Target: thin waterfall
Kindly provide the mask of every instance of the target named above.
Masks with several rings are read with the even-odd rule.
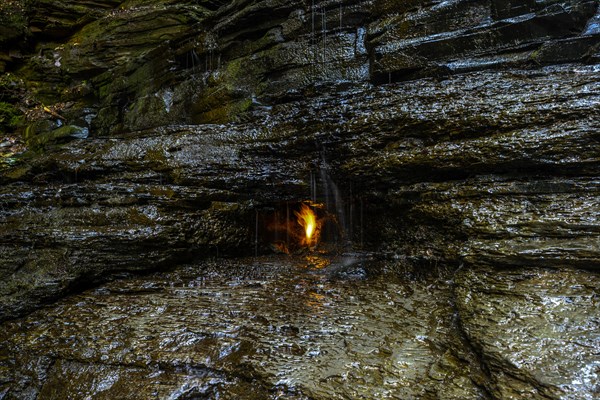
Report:
[[[258,256],[258,247],[259,221],[259,214],[258,210],[255,210],[255,256]]]
[[[274,218],[276,222],[277,225],[281,219],[281,216],[279,210],[275,210],[274,213]],[[274,242],[277,243],[279,242],[279,229],[274,229]]]
[[[353,195],[352,184],[350,184],[349,193],[349,197],[350,201],[348,207],[348,220],[349,218],[347,229],[347,236],[350,241],[352,241],[353,235],[353,230],[354,226],[353,222],[354,218],[353,216],[354,212],[354,206]]]
[[[326,42],[327,36],[327,31],[326,33],[327,27],[326,14],[326,10],[324,6],[322,6],[322,25],[323,45],[323,50],[322,61],[324,65],[326,61],[326,52],[327,40]]]
[[[360,201],[360,245],[361,249],[364,248],[364,220],[363,203],[363,199],[361,196]]]
[[[289,234],[290,230],[290,210],[289,203],[290,202],[286,203],[286,245],[289,250],[290,244],[290,238]]]
[[[312,169],[310,172],[310,180],[311,200],[314,203],[318,202],[317,201],[317,178],[315,173]]]
[[[316,74],[317,52],[316,48],[315,25],[315,2],[314,0],[312,1],[311,14],[312,25],[311,34],[311,47],[313,59],[312,62],[312,69],[313,79],[316,78]]]
[[[326,208],[328,212],[333,212],[336,217],[342,236],[347,238],[348,228],[346,222],[346,215],[343,197],[337,185],[330,175],[330,167],[326,159],[324,150],[321,153],[321,165],[320,172],[324,195]]]
[[[328,181],[330,180],[328,174],[323,167],[319,171],[321,176],[321,180],[323,187],[322,189],[323,191],[326,209],[329,211],[331,208],[329,195],[330,193]]]

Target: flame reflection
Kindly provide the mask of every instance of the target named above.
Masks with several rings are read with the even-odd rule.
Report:
[[[307,262],[306,267],[312,269],[322,269],[330,265],[331,261],[329,258],[318,255],[309,255],[305,257],[305,258]]]

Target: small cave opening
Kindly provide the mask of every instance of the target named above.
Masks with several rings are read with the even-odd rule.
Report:
[[[363,249],[364,213],[362,199],[353,199],[346,202],[344,207],[332,207],[329,203],[303,199],[260,205],[255,209],[254,230],[254,251],[256,255],[274,253],[294,255],[309,252],[332,253]]]

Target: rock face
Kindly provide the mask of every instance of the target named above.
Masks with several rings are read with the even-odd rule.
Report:
[[[60,113],[68,124],[100,133],[119,133],[176,123],[227,122],[237,120],[258,102],[276,104],[317,83],[339,81],[381,83],[487,69],[509,68],[571,62],[598,62],[597,1],[529,1],[516,4],[505,1],[347,1],[343,2],[247,1],[232,4],[204,1],[102,1],[98,2],[72,1],[59,3],[48,1],[23,2],[14,0],[3,6],[2,20],[13,26],[0,36],[0,43],[4,43],[3,69],[25,79],[30,98],[21,106],[29,109],[43,104]],[[38,135],[56,128],[52,122],[32,118],[29,134]]]
[[[598,275],[576,270],[553,270],[537,268],[505,269],[476,268],[462,271],[457,275],[457,308],[462,318],[462,326],[472,343],[484,357],[492,378],[486,385],[494,398],[548,398],[593,399],[600,393],[597,348],[599,343],[597,310],[598,306],[597,292],[599,288]]]
[[[454,327],[449,285],[431,276],[419,282],[405,282],[392,275],[381,275],[369,281],[336,278],[325,268],[307,268],[302,265],[302,258],[255,258],[251,260],[206,262],[169,272],[112,283],[58,302],[56,308],[35,312],[25,319],[5,324],[0,336],[0,379],[13,380],[12,395],[19,398],[67,398],[75,394],[101,399],[198,398],[254,399],[408,398],[445,398],[450,399],[481,398],[481,391],[468,377],[474,369],[465,361],[470,355],[461,351],[461,339]],[[31,354],[31,358],[21,356],[13,363],[2,362],[12,353]]]
[[[375,253],[415,274],[438,266],[457,269],[450,298],[479,373],[472,373],[473,388],[484,398],[597,398],[597,358],[600,346],[597,327],[597,272],[600,267],[600,12],[597,1],[382,1],[95,1],[10,1],[0,4],[0,83],[3,93],[0,104],[0,321],[20,317],[48,302],[121,273],[169,267],[199,257],[264,253],[270,247],[261,234],[266,216],[312,198],[324,203],[341,228],[334,240]],[[570,323],[564,322],[571,303],[590,312],[577,314]],[[559,356],[557,349],[569,347],[582,357]],[[537,320],[529,315],[545,312],[550,315]],[[561,365],[548,367],[557,356]]]

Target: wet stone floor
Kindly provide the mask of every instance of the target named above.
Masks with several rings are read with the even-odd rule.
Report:
[[[0,399],[345,399],[478,398],[482,396],[472,378],[477,375],[457,333],[449,281],[437,276],[403,279],[397,273],[371,273],[368,259],[342,258],[333,261],[317,256],[299,256],[205,261],[166,272],[124,278],[66,298],[25,318],[5,323],[0,332]]]

